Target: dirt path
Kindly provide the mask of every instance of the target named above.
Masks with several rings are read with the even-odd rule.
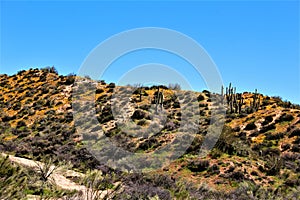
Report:
[[[62,170],[58,168],[59,169],[55,170],[53,174],[51,175],[57,186],[58,186],[63,189],[68,190],[73,190],[82,191],[86,190],[86,187],[78,184],[70,180],[65,177],[66,176],[81,177],[84,175],[71,170],[66,170],[62,171]],[[35,168],[37,168],[37,164],[41,165],[42,166],[44,164],[39,162],[23,158],[17,157],[10,155],[9,154],[9,159],[13,162],[17,163],[26,167]],[[64,177],[62,174],[63,172],[65,176]],[[53,169],[56,166],[52,166]],[[5,156],[6,156],[6,154],[2,154]]]
[[[80,185],[67,178],[68,177],[77,177],[82,178],[84,175],[80,173],[76,172],[72,170],[64,170],[60,168],[57,168],[51,176],[57,186],[65,190],[74,190],[78,191],[78,194],[82,194],[82,196],[73,198],[71,199],[86,200],[91,198],[86,197],[86,194],[89,193],[89,189],[82,185]],[[45,165],[43,163],[24,158],[16,157],[17,156],[8,155],[10,160],[15,163],[17,163],[25,167],[29,167],[35,169],[37,169],[37,163],[41,166]],[[101,193],[101,196],[104,196],[106,194],[106,190]],[[40,199],[37,197],[33,197],[29,199]],[[7,156],[7,154],[2,153],[3,156]],[[52,168],[56,167],[53,164]]]

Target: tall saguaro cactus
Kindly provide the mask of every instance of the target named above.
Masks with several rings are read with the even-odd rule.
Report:
[[[221,89],[221,95],[223,98],[224,94],[224,86],[222,84]]]
[[[233,88],[232,89],[231,84],[230,82],[229,87],[226,87],[226,95],[227,105],[229,106],[231,114],[232,112],[233,114],[233,108],[234,94],[235,96]]]
[[[259,109],[260,105],[260,98],[257,92],[257,89],[255,89],[255,91],[253,95],[253,99],[251,107],[252,111],[257,111]]]
[[[160,109],[162,110],[163,102],[164,96],[163,98],[163,93],[159,91],[159,86],[158,89],[156,99],[156,114],[158,111],[158,105],[160,105]]]
[[[244,102],[243,99],[242,94],[238,94],[237,97],[237,111],[240,115],[242,107],[242,106]]]

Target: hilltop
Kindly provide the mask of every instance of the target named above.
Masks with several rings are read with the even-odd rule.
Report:
[[[271,97],[255,92],[245,92],[237,95],[231,85],[217,95],[206,90],[200,92],[173,90],[165,86],[160,86],[160,92],[163,92],[163,109],[158,108],[156,117],[150,114],[155,112],[158,86],[149,87],[135,86],[117,86],[113,83],[91,80],[87,77],[77,77],[72,74],[65,76],[59,75],[54,68],[23,70],[12,76],[0,75],[0,152],[42,162],[50,158],[58,165],[61,161],[72,164],[72,169],[88,176],[93,169],[101,172],[101,180],[111,182],[101,189],[115,189],[115,198],[126,199],[148,199],[152,198],[167,199],[198,199],[202,198],[215,199],[270,199],[299,198],[300,192],[300,106],[283,100],[279,97]],[[120,147],[130,152],[149,153],[164,147],[175,140],[179,132],[188,133],[191,129],[196,135],[184,154],[167,165],[149,172],[137,173],[123,172],[105,165],[109,158],[97,159],[86,149],[86,141],[107,137]],[[211,119],[220,120],[224,111],[219,108],[212,118],[212,111],[221,100],[227,109],[222,133],[213,149],[204,158],[200,158],[198,153],[211,125]],[[183,122],[184,118],[183,113],[184,105],[190,105],[198,111],[187,110],[185,115],[195,119],[193,112],[197,113],[194,124]],[[80,110],[88,109],[93,106],[97,123],[89,122],[90,118],[81,114]],[[93,85],[94,105],[90,105],[88,100],[89,94],[84,90],[83,84]],[[30,188],[26,185],[22,195],[33,194],[38,195],[42,194],[38,186]],[[80,103],[74,101],[74,91],[79,92]],[[182,123],[193,125],[193,129],[182,128]],[[138,136],[133,130],[135,126],[140,127]],[[151,160],[144,160],[143,165],[151,165]],[[84,124],[84,132],[78,128],[78,124]],[[74,119],[75,110],[78,114],[79,121]],[[47,190],[54,192],[53,186],[47,186]],[[125,131],[126,120],[130,119],[132,123],[128,124]],[[103,147],[101,151],[105,153],[111,150]],[[5,174],[1,174],[0,180],[5,179]],[[114,188],[115,183],[120,183],[120,187]],[[102,178],[114,174],[114,178]],[[159,114],[163,114],[166,118],[160,119]],[[79,184],[85,184],[80,180],[75,180]],[[66,192],[61,196],[73,195]],[[17,184],[25,184],[17,181],[13,181]],[[77,79],[82,84],[75,84]],[[18,179],[27,175],[22,174]],[[116,116],[115,112],[122,112]],[[23,166],[23,171],[28,170]],[[14,163],[11,168],[16,167]]]

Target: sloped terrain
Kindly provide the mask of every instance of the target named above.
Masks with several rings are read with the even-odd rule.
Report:
[[[74,170],[86,173],[90,170],[98,170],[105,174],[115,173],[116,182],[121,182],[122,190],[116,190],[116,199],[148,199],[155,196],[161,199],[270,199],[299,198],[300,176],[300,106],[283,101],[278,97],[269,97],[261,94],[247,92],[235,96],[235,104],[230,104],[230,91],[223,94],[212,94],[208,91],[196,92],[169,89],[163,86],[159,87],[164,96],[163,108],[155,104],[158,93],[158,87],[131,87],[117,86],[113,83],[107,84],[103,81],[92,81],[88,77],[60,76],[53,68],[23,70],[12,76],[0,75],[0,151],[33,160],[41,160],[50,155],[56,164],[61,161],[71,162]],[[166,166],[153,166],[152,160],[143,160],[142,164],[153,171],[140,173],[131,173],[125,169],[132,167],[124,165],[122,169],[113,169],[105,165],[111,159],[104,156],[112,150],[97,141],[105,136],[117,146],[130,152],[143,153],[151,153],[179,140],[189,139],[184,136],[193,134],[192,142],[183,154]],[[214,148],[204,157],[199,157],[199,151],[212,123],[211,119],[225,122],[223,130]],[[95,158],[86,147],[93,145],[101,150],[100,157]],[[224,102],[227,112],[226,117],[222,119],[223,110],[217,102]],[[84,85],[92,85],[93,91],[86,90]]]

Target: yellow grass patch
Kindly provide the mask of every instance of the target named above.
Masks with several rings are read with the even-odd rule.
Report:
[[[252,141],[253,142],[258,144],[262,143],[265,137],[265,135],[262,135],[262,134],[258,136],[251,139]]]
[[[17,138],[17,136],[13,136],[15,135],[11,136],[8,136],[3,139],[5,141],[7,141],[12,140]]]

